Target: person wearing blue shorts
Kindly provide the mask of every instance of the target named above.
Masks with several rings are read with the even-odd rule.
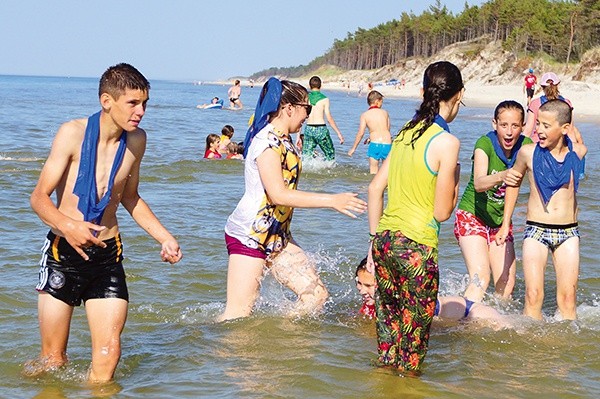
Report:
[[[361,141],[367,128],[369,131],[369,138],[364,142],[369,144],[367,155],[369,158],[369,168],[371,174],[376,174],[379,169],[380,164],[386,159],[391,149],[391,144],[390,121],[388,112],[382,109],[383,97],[378,91],[372,90],[367,97],[367,102],[370,108],[361,114],[359,128],[353,146],[347,154],[351,157]]]

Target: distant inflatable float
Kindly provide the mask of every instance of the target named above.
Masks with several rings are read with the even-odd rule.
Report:
[[[208,104],[198,105],[197,108],[202,109],[222,109],[223,107],[223,100],[216,97],[210,102],[212,103]]]

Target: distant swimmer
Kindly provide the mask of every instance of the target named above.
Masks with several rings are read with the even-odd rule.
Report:
[[[215,134],[209,134],[206,138],[206,144],[204,156],[205,159],[221,159],[222,155],[218,151],[219,146],[221,140],[219,135]]]
[[[376,174],[381,163],[385,160],[391,149],[391,139],[389,113],[381,108],[383,103],[383,95],[377,91],[371,91],[367,97],[367,102],[370,108],[361,115],[359,127],[354,144],[348,153],[349,156],[352,156],[363,137],[366,129],[370,130],[368,140],[369,146],[367,154],[369,158],[369,166],[371,174]]]
[[[236,79],[233,86],[230,87],[228,91],[228,95],[230,104],[230,109],[242,109],[243,105],[240,98],[241,96],[241,89],[240,80]]]
[[[197,108],[202,109],[222,109],[223,107],[223,100],[218,98],[219,97],[212,97],[214,98],[210,101],[212,102],[208,104],[197,105]]]
[[[335,149],[329,131],[325,122],[325,117],[340,139],[340,144],[344,144],[344,139],[333,118],[330,112],[330,100],[320,91],[322,80],[317,76],[312,76],[309,82],[311,90],[309,93],[309,102],[312,107],[312,111],[308,117],[306,126],[303,134],[301,134],[297,144],[302,147],[302,154],[303,158],[315,158],[315,149],[318,145],[323,152],[325,160],[332,161],[335,159]]]

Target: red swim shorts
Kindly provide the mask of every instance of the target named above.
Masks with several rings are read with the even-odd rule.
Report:
[[[469,212],[457,208],[454,226],[454,235],[458,241],[460,237],[476,235],[482,237],[487,240],[488,245],[495,240],[496,235],[499,231],[499,227],[494,228],[488,226],[479,218]],[[511,224],[506,241],[509,242],[514,242],[512,224]]]

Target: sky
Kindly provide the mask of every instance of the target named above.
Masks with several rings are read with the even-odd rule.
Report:
[[[270,67],[286,67],[306,64],[330,49],[335,39],[342,39],[359,28],[367,29],[400,17],[403,11],[418,14],[435,4],[435,0],[287,0],[93,0],[1,0],[0,8],[0,74],[13,75],[88,77],[99,77],[107,67],[123,61],[135,65],[148,79],[191,80],[225,80],[232,77],[248,75]],[[440,0],[455,15],[463,10],[466,1],[471,5],[481,5],[482,0]]]

